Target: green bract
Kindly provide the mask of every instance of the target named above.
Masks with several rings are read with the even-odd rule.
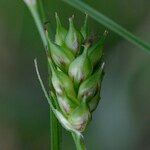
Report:
[[[89,40],[87,26],[87,14],[86,16],[84,24],[80,31],[76,28],[73,21],[74,17],[69,18],[69,29],[68,31],[63,27],[57,14],[56,15],[56,21],[57,25],[55,39],[54,43],[47,35],[49,46],[49,50],[47,55],[48,59],[49,66],[51,71],[51,81],[53,88],[52,92],[53,94],[53,98],[61,113],[66,117],[67,121],[71,124],[74,129],[80,131],[78,132],[83,132],[91,119],[92,113],[96,108],[100,99],[100,94],[101,82],[103,77],[104,71],[103,73],[104,64],[102,60],[103,52],[103,45],[106,34],[106,31],[104,34],[98,41],[93,44],[89,43]]]

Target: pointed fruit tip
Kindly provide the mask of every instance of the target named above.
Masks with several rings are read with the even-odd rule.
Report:
[[[105,30],[103,34],[103,36],[107,36],[109,32],[107,31],[109,30]]]
[[[61,24],[60,21],[59,17],[57,12],[55,12],[55,17],[57,25],[57,26]]]
[[[85,14],[85,18],[87,21],[88,17],[88,14],[86,12]]]
[[[83,45],[81,45],[85,48],[83,49],[88,49],[90,47],[90,43],[86,42],[88,43],[86,43]]]
[[[103,62],[101,66],[101,70],[103,70],[105,65],[105,62]]]
[[[55,17],[56,21],[59,21],[59,17],[57,12],[55,12]]]
[[[74,18],[74,14],[70,17],[69,18],[69,22],[73,22]]]
[[[56,11],[55,13],[55,17],[58,17],[58,13]]]

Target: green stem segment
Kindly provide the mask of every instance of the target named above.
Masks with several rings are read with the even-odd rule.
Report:
[[[45,49],[47,49],[47,41],[43,27],[42,21],[41,20],[37,9],[37,5],[31,5],[30,7],[29,5],[29,10],[30,10],[33,17],[38,30],[40,35]]]
[[[74,140],[76,146],[76,150],[86,150],[86,149],[83,139],[79,136],[74,133],[72,133],[72,136]]]
[[[38,0],[37,3],[38,1],[39,10],[41,17],[42,21],[45,22],[47,21],[47,16],[46,18],[45,10],[43,6],[43,0]]]
[[[50,109],[50,121],[51,137],[51,150],[60,150],[60,126],[58,121],[53,112],[51,108]],[[38,30],[42,40],[45,50],[47,50],[48,46],[47,45],[47,40],[45,34],[44,28],[43,27],[43,23],[42,23],[38,10],[37,4],[36,0],[34,4],[33,4],[25,1],[33,17]],[[39,1],[40,11],[41,9],[41,14],[43,18],[41,19],[45,20],[44,7],[43,9],[42,1]],[[51,102],[50,103],[51,105]]]
[[[34,60],[37,76],[39,81],[45,96],[48,102],[48,105],[49,103],[51,109],[50,110],[50,114],[51,116],[50,121],[51,137],[51,150],[59,150],[60,146],[60,136],[61,138],[60,133],[60,129],[62,128],[60,128],[57,120],[52,111],[53,110],[54,112],[54,108],[55,109],[53,105],[52,100],[48,94],[44,86],[42,79],[41,79],[37,63],[36,59]]]
[[[50,141],[51,145],[50,146],[50,150],[60,150],[61,144],[61,126],[58,121],[58,120],[53,112],[53,111],[50,106]],[[50,75],[51,77],[50,68],[48,68],[49,84],[50,87],[48,88],[51,88],[51,80]]]
[[[60,150],[60,143],[61,139],[59,138],[61,138],[60,133],[61,135],[60,131],[61,133],[60,129],[61,130],[59,123],[56,117],[55,116],[55,115],[51,109],[50,107],[50,122],[51,136],[51,142],[50,140],[51,144],[51,150]]]

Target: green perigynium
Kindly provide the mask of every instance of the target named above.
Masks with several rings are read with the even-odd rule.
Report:
[[[74,17],[73,15],[70,19],[69,17],[69,29],[66,36],[65,41],[65,45],[71,50],[74,55],[78,54],[81,48],[82,43],[83,41],[83,37],[80,31],[78,31],[75,27],[73,21]]]
[[[51,81],[54,90],[52,91],[55,102],[58,105],[61,112],[66,118],[71,125],[77,130],[82,133],[91,119],[92,113],[96,108],[100,99],[100,92],[101,84],[104,73],[103,69],[104,67],[104,62],[102,61],[103,51],[103,46],[106,33],[101,37],[99,41],[92,44],[94,42],[90,42],[88,35],[87,22],[87,15],[83,26],[80,31],[75,27],[74,22],[74,16],[69,19],[69,27],[68,31],[63,27],[59,18],[56,13],[56,22],[57,26],[56,30],[55,41],[53,41],[47,36],[49,47],[48,56],[47,54],[48,59],[48,63],[51,71]]]
[[[57,44],[61,46],[63,45],[67,34],[67,30],[62,26],[59,18],[57,14],[56,12],[55,14],[57,26],[55,38],[56,45]]]

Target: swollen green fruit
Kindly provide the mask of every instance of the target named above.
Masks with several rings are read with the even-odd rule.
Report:
[[[77,84],[77,86],[88,77],[91,75],[93,67],[92,66],[89,58],[88,57],[87,52],[87,48],[86,46],[82,54],[79,56],[70,64],[68,73],[73,80],[76,86]]]
[[[91,76],[86,80],[83,82],[82,83],[79,88],[78,93],[78,99],[82,100],[86,100],[87,101],[93,98],[95,94],[96,93],[100,91],[100,85],[101,85],[100,81],[102,80],[103,74],[103,70],[104,64],[102,64],[101,68],[97,71]]]
[[[61,95],[57,95],[57,97],[58,103],[61,109],[65,116],[66,116],[73,112],[74,110],[74,108],[75,110],[77,106],[78,108],[78,106],[77,102],[74,101],[65,94]]]
[[[89,55],[90,60],[94,67],[98,62],[100,62],[101,59],[103,54],[103,50],[104,44],[103,44],[107,34],[107,31],[105,31],[103,35],[100,39],[99,41],[89,48],[88,53],[88,57]]]
[[[47,35],[49,46],[48,61],[51,72],[51,81],[53,88],[52,96],[55,101],[54,101],[58,106],[58,108],[72,126],[72,127],[82,133],[86,128],[91,119],[93,111],[95,110],[100,100],[100,93],[101,83],[103,76],[104,70],[104,64],[102,60],[103,49],[103,42],[104,44],[103,36],[98,42],[93,45],[88,43],[87,36],[88,36],[87,29],[87,15],[84,24],[80,31],[74,27],[73,17],[69,19],[69,30],[67,31],[61,24],[60,20],[56,13],[57,30],[56,28],[55,42],[52,42]]]
[[[67,30],[62,26],[59,18],[57,14],[58,13],[55,14],[57,26],[56,31],[55,40],[56,44],[59,44],[57,45],[62,46],[64,44],[67,32]]]
[[[71,95],[75,97],[76,95],[75,91],[74,90],[73,82],[72,81],[65,73],[61,71],[56,69],[53,64],[51,60],[49,59],[51,58],[48,58],[49,64],[51,68],[52,73],[52,77],[51,78],[53,86],[56,92],[60,95],[61,95],[65,92],[69,94],[67,95]]]
[[[70,17],[72,18],[69,18],[69,28],[68,33],[67,33],[65,42],[67,47],[74,53],[74,55],[78,54],[80,50],[83,40],[83,36],[82,35],[74,26],[74,25],[73,21],[74,17]]]
[[[90,112],[92,112],[96,109],[98,104],[100,100],[100,94],[99,90],[96,94],[88,103],[89,108]]]
[[[97,72],[90,77],[81,84],[79,88],[78,95],[78,99],[82,100],[86,100],[87,101],[93,97],[98,90],[100,90],[99,87],[100,87],[99,83],[101,75],[101,72],[99,71]]]
[[[81,132],[83,132],[85,129],[87,125],[91,118],[91,114],[87,105],[86,102],[82,101],[84,102],[81,102],[80,106],[79,106],[69,115],[68,119],[71,124],[78,130]]]
[[[72,53],[62,47],[61,47],[58,45],[54,43],[49,40],[48,43],[49,41],[50,50],[50,54],[53,60],[58,67],[62,70],[67,71],[70,64],[74,59],[74,57]]]

